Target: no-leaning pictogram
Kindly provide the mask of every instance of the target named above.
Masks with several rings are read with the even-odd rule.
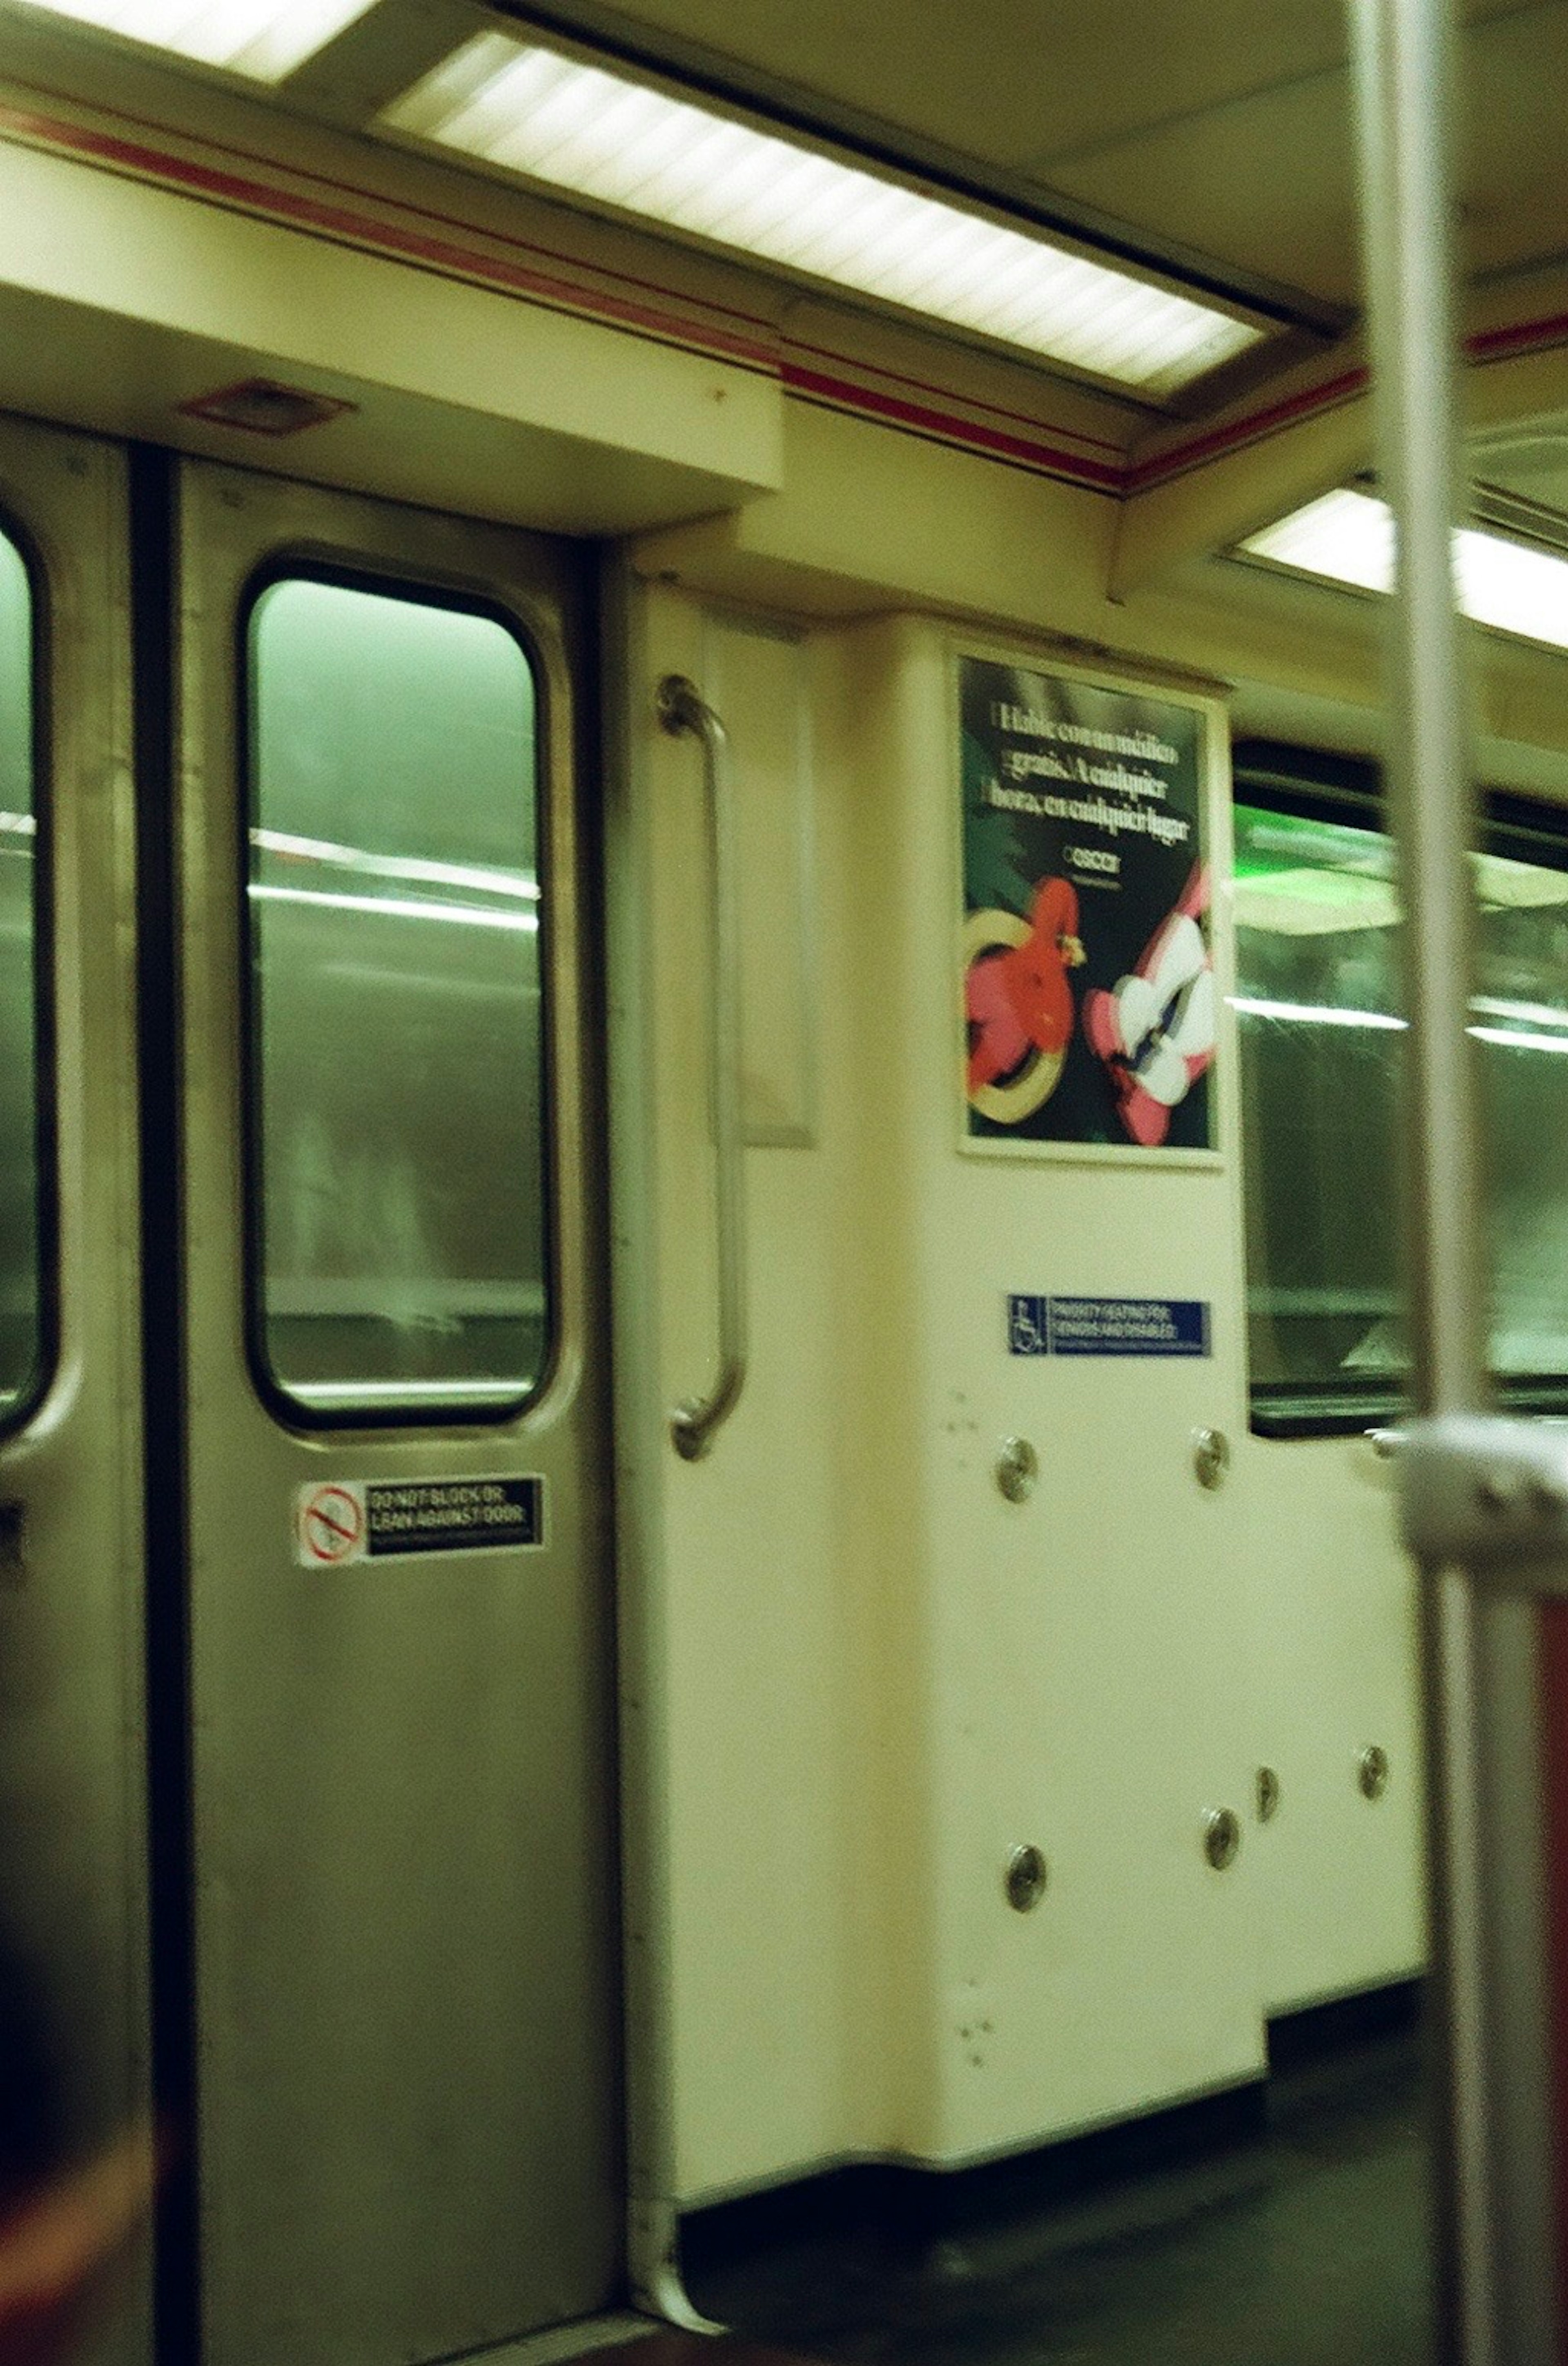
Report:
[[[430,1479],[316,1482],[297,1488],[293,1514],[295,1560],[299,1566],[325,1570],[374,1560],[547,1549],[546,1480],[539,1472]]]
[[[308,1485],[299,1491],[296,1506],[296,1532],[299,1560],[307,1566],[333,1566],[364,1558],[367,1539],[367,1519],[363,1488],[340,1482]]]

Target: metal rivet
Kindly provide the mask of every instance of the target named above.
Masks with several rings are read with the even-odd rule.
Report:
[[[1258,1769],[1256,1778],[1256,1810],[1258,1822],[1268,1823],[1278,1812],[1280,1802],[1280,1786],[1279,1774],[1271,1766],[1264,1765]]]
[[[1210,1810],[1204,1821],[1204,1853],[1210,1865],[1218,1872],[1226,1869],[1235,1861],[1241,1843],[1241,1828],[1239,1819],[1228,1808]]]
[[[1388,1754],[1381,1746],[1371,1745],[1361,1751],[1358,1763],[1358,1785],[1362,1796],[1369,1800],[1374,1801],[1382,1797],[1387,1788],[1390,1777]]]
[[[1017,1847],[1010,1856],[1005,1877],[1005,1892],[1010,1905],[1020,1913],[1028,1912],[1037,1905],[1047,1886],[1048,1871],[1046,1860],[1038,1847],[1031,1844]]]
[[[1016,1436],[1005,1440],[996,1466],[996,1479],[999,1491],[1010,1503],[1023,1504],[1032,1496],[1037,1482],[1039,1467],[1036,1450],[1029,1440]]]
[[[1193,1469],[1199,1482],[1205,1490],[1213,1491],[1221,1486],[1230,1463],[1230,1445],[1225,1434],[1216,1428],[1206,1427],[1193,1432],[1192,1446]]]

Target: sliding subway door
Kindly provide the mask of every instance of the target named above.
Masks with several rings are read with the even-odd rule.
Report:
[[[376,2366],[446,2357],[604,2305],[619,2290],[621,2231],[602,1234],[584,1042],[577,826],[579,592],[571,567],[548,544],[194,465],[180,479],[179,810],[195,1893],[197,2149],[205,2355],[217,2366]]]

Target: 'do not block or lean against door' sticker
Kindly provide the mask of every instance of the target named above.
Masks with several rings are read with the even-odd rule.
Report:
[[[320,1481],[301,1485],[295,1493],[293,1527],[296,1561],[301,1566],[325,1569],[374,1559],[545,1547],[545,1479],[536,1476],[389,1482]]]
[[[966,1030],[966,1137],[971,1146],[1122,1144],[1145,1150],[1208,1151],[1213,1144],[1210,1088],[1216,1000],[1208,930],[1210,879],[1204,832],[1205,716],[1201,706],[1075,675],[965,655],[959,661],[964,919],[959,961]]]

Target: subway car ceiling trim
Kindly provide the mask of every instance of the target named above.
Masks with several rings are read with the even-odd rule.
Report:
[[[595,321],[683,353],[711,356],[776,383],[784,395],[1128,502],[1162,490],[1185,477],[1365,401],[1366,371],[1358,353],[1339,348],[1294,371],[1292,390],[1267,401],[1247,397],[1199,429],[1176,421],[1140,435],[1148,415],[1128,411],[1129,449],[1063,420],[1039,417],[795,336],[757,315],[468,220],[245,148],[15,82],[0,87],[0,141],[63,158],[127,179],[559,313]],[[1508,364],[1531,365],[1568,345],[1568,317],[1556,283],[1515,291],[1528,316],[1486,323],[1466,337],[1472,370],[1503,375]],[[1071,389],[1037,370],[1029,380],[1048,403]]]
[[[1156,400],[1180,392],[1264,338],[1263,325],[1060,247],[1025,225],[1009,225],[838,157],[542,45],[494,31],[477,34],[380,113],[377,129],[434,145],[770,265],[966,330]]]
[[[627,51],[536,28],[517,15],[451,9],[449,36],[426,66],[359,127],[374,137],[425,140],[478,162],[761,264],[987,338],[1160,404],[1258,348],[1324,341],[1339,325],[1321,305],[1234,285],[1192,260],[1162,257],[1107,223],[1088,231],[1027,197],[992,190],[807,118],[797,110],[739,97]],[[372,39],[397,20],[379,0],[253,0],[225,9],[148,0],[22,0],[23,6],[161,54],[277,88],[370,15]],[[789,204],[764,221],[757,199],[783,171],[792,176]],[[693,135],[704,142],[701,174],[686,169]],[[612,107],[615,128],[599,142],[592,126]],[[802,235],[802,211],[818,228]]]

